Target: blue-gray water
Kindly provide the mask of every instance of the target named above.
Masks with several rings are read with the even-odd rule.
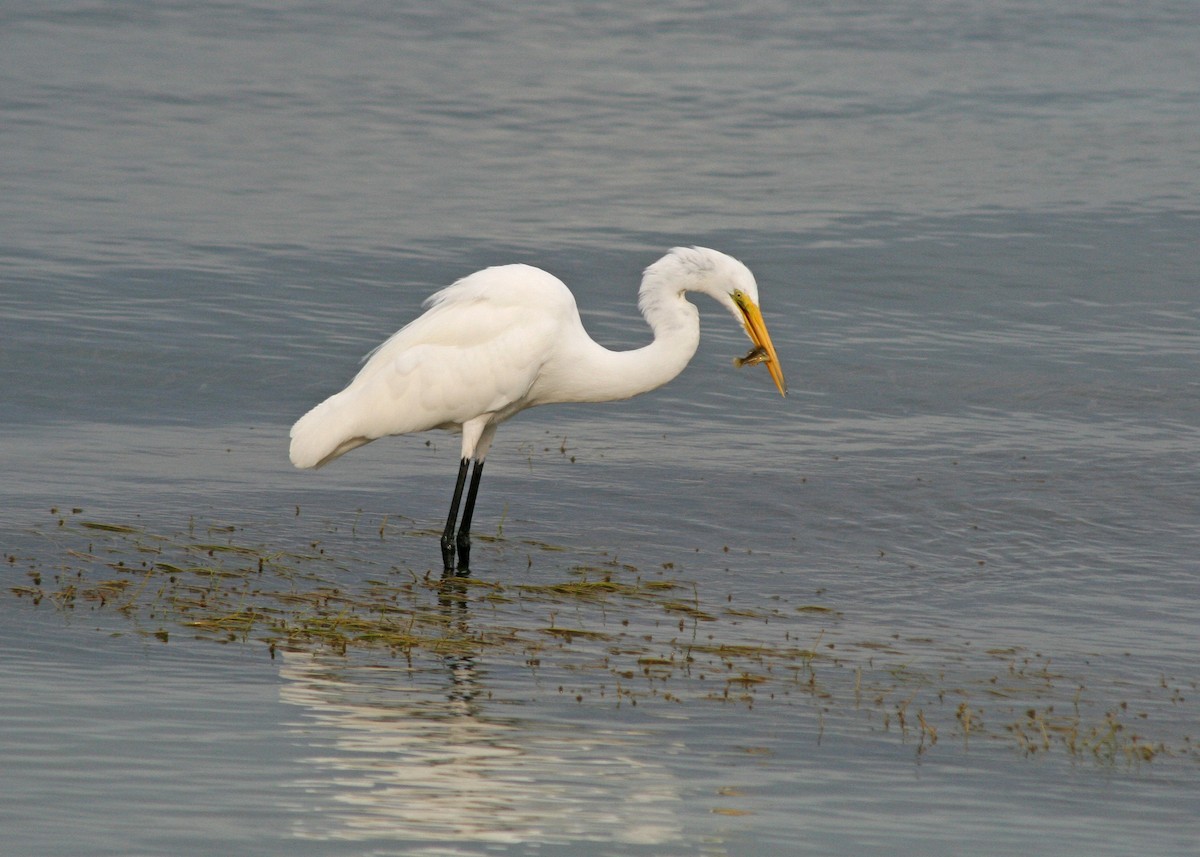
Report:
[[[6,584],[0,596],[0,820],[5,854],[1191,854],[1200,849],[1196,732],[1200,650],[1200,88],[1194,3],[914,1],[901,3],[424,4],[10,3],[0,8],[0,517]],[[435,530],[448,502],[458,442],[444,435],[378,442],[315,474],[293,471],[285,453],[289,423],[352,376],[360,356],[410,317],[432,290],[488,263],[531,261],[572,285],[592,336],[615,348],[646,341],[633,299],[640,269],[679,242],[720,247],[750,265],[793,392],[780,400],[762,368],[732,368],[747,342],[714,306],[702,306],[704,338],[694,363],[669,387],[630,403],[528,411],[500,430],[479,503],[475,578],[509,588],[563,582],[579,564],[607,563],[681,585],[695,615],[633,600],[580,605],[475,596],[462,620],[483,637],[501,628],[524,641],[465,659],[377,652],[268,654],[263,643],[197,641],[181,623],[13,595],[12,587],[63,587],[78,569],[104,577],[103,531],[80,530],[85,519],[170,534],[222,532],[267,551],[325,550],[348,589],[374,577],[417,579],[438,562]],[[733,646],[820,650],[798,674],[713,699],[713,665],[681,668],[676,634]],[[1110,755],[1041,732],[1069,711],[1082,726],[1120,722]],[[545,628],[588,627],[607,636],[533,651]],[[964,730],[958,704],[981,713],[987,729]],[[939,737],[913,726],[918,706]]]

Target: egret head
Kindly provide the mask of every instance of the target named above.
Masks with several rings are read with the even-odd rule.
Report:
[[[755,347],[745,358],[735,361],[739,366],[765,363],[775,384],[783,396],[787,391],[785,379],[759,307],[758,287],[753,274],[742,262],[724,253],[704,247],[677,247],[645,270],[645,279],[677,293],[688,291],[704,292],[719,301],[742,326]],[[643,301],[648,297],[647,290],[643,290]]]

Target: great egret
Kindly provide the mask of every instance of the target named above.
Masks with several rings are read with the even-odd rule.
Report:
[[[462,433],[460,466],[441,545],[446,572],[453,571],[457,546],[459,571],[468,569],[470,528],[484,462],[498,425],[524,409],[549,403],[619,401],[657,388],[679,375],[696,351],[699,339],[699,312],[684,296],[689,290],[710,295],[741,323],[755,347],[738,365],[765,363],[779,392],[786,395],[784,376],[759,308],[756,280],[744,263],[713,249],[677,247],[644,270],[637,303],[655,338],[649,345],[631,351],[612,351],[596,343],[585,333],[572,293],[559,279],[537,268],[520,264],[491,267],[468,276],[429,297],[426,311],[371,352],[349,386],[306,412],[291,429],[290,459],[297,468],[317,468],[358,447],[382,437],[442,428]],[[464,487],[468,486],[461,522],[455,537],[455,527]]]

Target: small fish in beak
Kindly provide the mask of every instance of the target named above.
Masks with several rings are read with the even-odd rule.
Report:
[[[750,366],[765,362],[769,362],[771,358],[769,353],[765,347],[760,345],[755,347],[744,357],[734,357],[734,365],[737,367]]]

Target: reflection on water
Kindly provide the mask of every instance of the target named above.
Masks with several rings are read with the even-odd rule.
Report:
[[[283,653],[281,699],[304,709],[305,717],[293,730],[316,750],[307,760],[313,771],[303,785],[311,809],[296,824],[296,836],[312,839],[394,839],[484,843],[563,843],[600,840],[638,845],[658,845],[681,840],[679,785],[668,769],[644,755],[644,743],[617,729],[589,728],[585,735],[561,722],[526,723],[518,717],[496,717],[485,672],[469,657],[447,657],[441,665],[419,667],[399,663],[354,665],[338,657],[305,653]]]

